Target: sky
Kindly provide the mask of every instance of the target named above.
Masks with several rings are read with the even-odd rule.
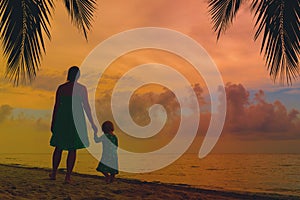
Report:
[[[148,1],[132,0],[124,1],[120,0],[112,1],[104,0],[98,2],[92,29],[86,42],[83,36],[72,24],[62,3],[57,2],[51,25],[52,39],[46,43],[46,53],[43,57],[42,65],[35,79],[31,84],[15,87],[4,78],[5,66],[5,58],[0,55],[0,133],[2,137],[0,144],[0,153],[50,152],[52,148],[48,145],[51,134],[49,129],[56,88],[66,80],[66,74],[69,67],[75,65],[81,66],[96,46],[113,35],[135,28],[150,27],[166,28],[177,31],[190,37],[202,46],[210,56],[218,68],[225,85],[227,97],[227,115],[223,132],[213,152],[218,153],[300,153],[300,122],[299,115],[300,105],[297,100],[300,96],[299,80],[295,80],[292,86],[288,86],[272,81],[264,64],[263,57],[260,53],[260,40],[253,42],[254,28],[254,21],[247,4],[240,10],[234,23],[218,41],[212,27],[206,2],[197,0],[182,1],[178,0],[160,0]],[[202,109],[200,126],[197,137],[189,150],[193,152],[198,151],[208,126],[210,114],[205,112],[209,110],[210,102],[207,87],[201,76],[196,73],[188,62],[177,56],[158,50],[144,49],[126,54],[121,56],[110,65],[97,88],[97,99],[96,108],[99,122],[112,117],[108,110],[110,106],[109,102],[102,103],[110,100],[109,93],[122,75],[136,66],[146,63],[159,63],[170,66],[177,70],[189,80],[193,86]],[[173,94],[158,85],[149,85],[138,90],[132,98],[138,101],[131,105],[133,119],[141,125],[149,124],[149,119],[145,111],[152,103],[160,102],[167,107],[167,111],[175,114],[170,116],[162,132],[141,145],[138,141],[120,133],[120,137],[124,148],[135,151],[146,151],[156,149],[168,143],[178,125],[178,117],[176,113],[178,106]]]

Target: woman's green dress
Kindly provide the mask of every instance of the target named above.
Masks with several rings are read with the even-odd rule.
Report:
[[[98,171],[106,173],[114,174],[118,174],[118,154],[117,156],[118,141],[117,137],[114,135],[109,133],[105,133],[99,138],[98,138],[96,142],[102,142],[102,148],[103,148],[102,152],[102,156],[97,168],[95,169]]]
[[[85,118],[83,109],[82,104],[82,97],[80,96],[65,96],[61,96],[58,103],[58,107],[55,115],[54,120],[52,131],[52,136],[50,141],[50,145],[58,148],[62,150],[74,150],[88,147],[89,143]],[[73,106],[71,105],[73,100]]]

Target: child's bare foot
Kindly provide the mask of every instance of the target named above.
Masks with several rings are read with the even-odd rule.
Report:
[[[49,174],[50,181],[51,180],[56,180],[56,173],[53,172]]]

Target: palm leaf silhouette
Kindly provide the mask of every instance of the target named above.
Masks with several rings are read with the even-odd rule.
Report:
[[[257,40],[262,34],[261,54],[264,50],[264,57],[266,66],[273,80],[275,81],[279,78],[282,83],[285,81],[289,84],[291,84],[293,79],[297,78],[299,75],[299,38],[300,34],[299,29],[300,26],[299,21],[300,9],[298,0],[252,0],[250,8],[256,19],[256,32],[254,36],[254,40]],[[217,39],[219,39],[220,35],[226,31],[226,30],[232,22],[241,5],[246,0],[209,0],[209,10],[212,19],[214,32],[217,32]]]
[[[8,0],[1,0],[0,5],[0,13],[1,17],[0,22],[0,35],[4,49],[4,55],[8,58],[6,75],[18,85],[20,78],[22,81],[31,80],[35,75],[41,61],[42,52],[45,51],[45,46],[43,36],[44,32],[49,39],[50,37],[50,33],[48,28],[50,25],[49,17],[51,16],[51,12],[53,8],[53,1],[51,0],[36,1],[26,0],[18,0],[14,1]]]
[[[42,57],[45,52],[45,47],[44,36],[51,40],[50,27],[50,21],[54,8],[54,0],[0,0],[0,37],[4,51],[4,55],[7,59],[6,77],[8,77],[16,86],[20,82],[25,83],[32,80],[36,75],[36,73],[40,66]],[[91,23],[95,9],[95,0],[64,0],[65,5],[71,17],[71,20],[77,28],[81,29],[86,39],[87,39],[87,33],[91,27]]]
[[[89,31],[91,27],[91,22],[93,18],[93,14],[95,10],[96,6],[95,8],[96,2],[93,0],[88,0],[90,1],[84,0],[64,0],[65,5],[73,23],[77,28],[81,29],[86,39],[87,39],[87,31]]]
[[[255,24],[257,28],[254,38],[256,40],[263,32],[263,38],[261,48],[261,53],[263,50],[267,66],[271,76],[275,79],[279,76],[283,82],[285,78],[289,84],[290,82],[299,75],[299,34],[300,36],[299,27],[300,27],[299,16],[300,12],[299,1],[295,0],[278,0],[260,1],[256,0],[252,2],[251,8],[254,12],[257,19]]]
[[[226,31],[226,30],[233,21],[243,1],[244,0],[210,0],[209,3],[209,12],[211,13],[212,19],[214,25],[213,26],[214,31],[217,32],[217,37],[219,40],[220,35]]]

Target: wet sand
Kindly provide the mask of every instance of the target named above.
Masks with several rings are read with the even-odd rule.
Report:
[[[233,200],[242,199],[246,200],[255,199],[267,200],[292,199],[300,199],[300,197],[283,195],[271,194],[244,193],[240,192],[222,191],[194,188],[187,185],[168,184],[156,182],[147,182],[138,180],[130,179],[117,178],[116,181],[110,184],[106,184],[102,176],[90,175],[74,173],[72,177],[72,184],[64,184],[64,177],[65,173],[61,170],[57,175],[57,181],[49,180],[48,175],[50,171],[49,169],[0,164],[0,199],[61,199],[65,200],[76,199],[108,200],[113,199],[129,200],[134,199],[152,200],[161,199],[165,200],[170,199],[175,200],[179,199],[216,200]]]

